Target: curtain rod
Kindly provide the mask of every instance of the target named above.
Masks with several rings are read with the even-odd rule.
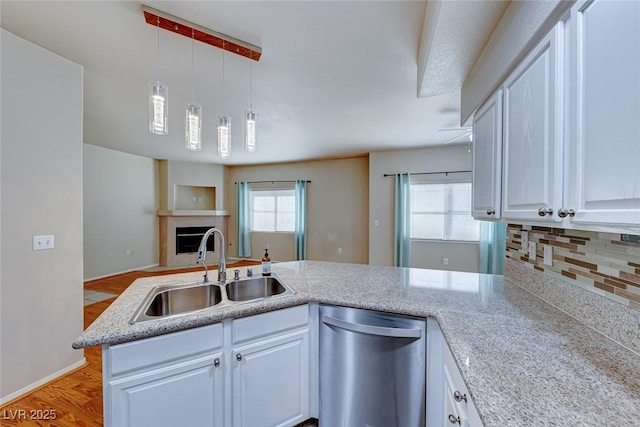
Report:
[[[414,173],[410,173],[410,175],[425,175],[440,174],[444,174],[446,175],[456,173],[470,173],[473,171],[469,170],[461,170],[457,171],[450,171],[432,172]],[[384,174],[384,177],[394,176],[397,174]]]
[[[294,183],[297,181],[295,180],[267,180],[263,181],[248,181],[246,182],[250,184],[259,183]],[[310,180],[304,180],[305,182],[309,183],[312,181]],[[238,182],[235,182],[235,184],[238,184]]]

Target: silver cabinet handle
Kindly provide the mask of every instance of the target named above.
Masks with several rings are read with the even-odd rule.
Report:
[[[461,401],[467,402],[467,398],[466,394],[463,394],[456,390],[454,393],[454,398],[456,402],[463,402]]]
[[[215,358],[217,359],[214,359],[214,365],[215,367],[219,367],[221,362],[220,363],[220,359],[219,358]]]
[[[553,215],[553,209],[551,208],[546,209],[543,207],[542,207],[538,209],[538,215],[541,217],[543,217],[547,215]]]
[[[421,329],[410,329],[374,326],[348,322],[325,315],[322,318],[322,322],[328,325],[334,326],[341,329],[371,335],[399,338],[421,338]]]
[[[558,210],[558,216],[562,218],[564,218],[568,216],[570,217],[574,217],[575,215],[575,211],[572,209],[571,209],[562,208]]]
[[[242,359],[242,355],[241,353],[237,353],[236,355],[236,359],[237,361],[241,361]]]
[[[493,208],[489,208],[488,210],[487,208],[486,214],[490,216],[495,214],[495,210]]]
[[[448,419],[450,423],[455,424],[461,424],[461,421],[459,416],[456,416],[452,414],[449,414]]]

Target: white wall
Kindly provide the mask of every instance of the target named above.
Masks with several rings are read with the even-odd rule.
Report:
[[[237,222],[235,181],[284,180],[307,179],[313,181],[308,184],[308,218],[307,259],[314,260],[360,263],[367,263],[368,235],[367,229],[368,207],[368,159],[364,157],[347,159],[308,161],[304,162],[254,166],[229,166],[226,182],[227,193],[227,208],[230,212],[229,231],[229,255],[237,256]],[[293,234],[252,233],[252,258],[261,258],[267,243],[269,243],[271,259],[275,261],[293,260],[294,256],[294,247]],[[343,253],[337,252],[340,247]]]
[[[517,64],[553,26],[576,0],[546,0],[544,1],[512,1],[503,16],[493,35],[483,50],[463,84],[461,96],[461,124],[466,122],[470,116],[497,88]]]
[[[458,242],[412,241],[411,248],[411,252],[410,267],[425,268],[444,270],[459,271],[478,272],[479,264],[479,247],[478,243]],[[448,264],[443,264],[446,257]]]
[[[466,145],[452,146],[370,153],[369,158],[369,263],[379,265],[393,265],[394,191],[394,177],[384,177],[384,174],[393,174],[401,172],[418,173],[463,170],[471,170],[471,156]],[[426,268],[447,269],[454,269],[462,271],[477,271],[477,243],[447,243],[442,245],[431,242],[413,242],[411,266]],[[449,257],[449,266],[444,266],[443,257]]]
[[[71,349],[71,343],[83,331],[82,198],[82,105],[83,72],[82,67],[17,37],[1,29],[2,112],[1,135],[2,164],[1,169],[1,256],[1,279],[0,338],[2,358],[0,368],[0,403],[12,399],[49,379],[84,363],[83,352]],[[54,234],[55,249],[32,251],[32,235]]]
[[[158,242],[159,227],[156,212],[158,205],[157,170],[155,160],[91,145],[85,143],[83,152],[84,208],[84,274],[85,280],[157,264],[159,255]]]

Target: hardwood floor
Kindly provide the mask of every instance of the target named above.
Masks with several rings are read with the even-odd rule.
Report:
[[[85,349],[86,365],[37,389],[25,396],[0,407],[0,426],[90,427],[103,425],[101,346],[96,346]],[[136,271],[117,275],[101,279],[85,282],[85,288],[120,295],[136,278],[202,270],[201,266],[195,268],[160,271],[156,272]],[[84,306],[84,328],[89,326],[116,298],[111,299]],[[227,265],[230,268],[259,264],[255,262],[242,261]],[[218,268],[212,265],[212,269]]]

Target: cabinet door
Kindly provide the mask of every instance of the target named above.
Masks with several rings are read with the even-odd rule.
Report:
[[[572,222],[616,224],[640,226],[640,1],[586,1],[582,0],[572,7],[571,24],[571,47],[572,61],[570,155],[570,194],[564,207],[575,211]]]
[[[562,120],[563,116],[562,99],[562,28],[563,22],[554,28],[514,71],[504,84],[504,140],[503,203],[502,218],[559,222],[560,218],[554,213],[561,207],[563,163],[562,150]]]
[[[171,427],[180,426],[201,427],[223,426],[223,383],[222,352],[174,364],[169,367],[161,368],[136,375],[128,376],[123,379],[110,381],[108,385],[111,402],[111,410],[106,424],[121,427]]]
[[[236,347],[233,352],[232,409],[234,427],[277,426],[293,426],[309,418],[309,336],[308,329],[300,331],[289,333],[240,347]]]
[[[479,415],[471,398],[453,357],[446,343],[444,346],[444,362],[443,366],[444,374],[444,415],[445,417],[443,425],[448,426],[452,424],[457,424],[463,427],[482,427],[483,425]]]
[[[502,89],[495,94],[478,110],[474,117],[473,128],[473,158],[472,181],[473,192],[472,203],[472,216],[477,219],[499,219],[501,215],[502,141]]]

